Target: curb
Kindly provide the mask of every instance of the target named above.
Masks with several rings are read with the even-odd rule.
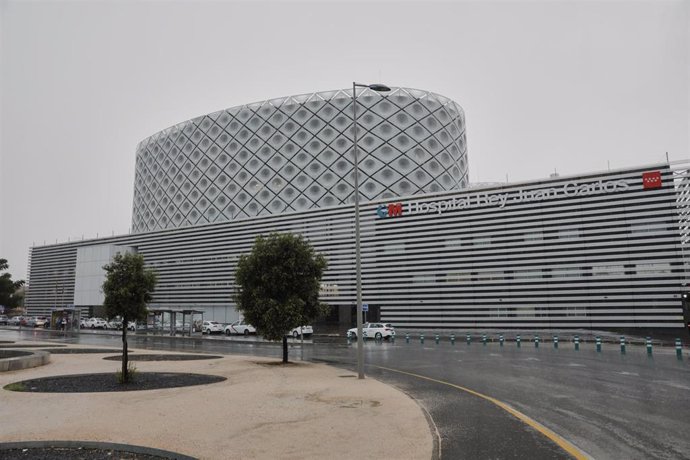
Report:
[[[20,370],[36,367],[48,364],[50,361],[51,357],[50,353],[43,351],[26,351],[26,355],[0,359],[0,372]],[[22,347],[16,347],[20,349]]]

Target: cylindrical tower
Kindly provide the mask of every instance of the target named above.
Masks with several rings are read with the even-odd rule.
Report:
[[[353,201],[352,93],[346,89],[270,100],[228,109],[186,121],[162,131],[142,141],[137,149],[132,230],[136,233],[318,208],[335,206]],[[464,113],[460,106],[447,98],[425,91],[394,87],[390,93],[380,93],[367,89],[357,92],[357,105],[360,160],[360,193],[363,201],[414,194],[463,188],[468,184]]]

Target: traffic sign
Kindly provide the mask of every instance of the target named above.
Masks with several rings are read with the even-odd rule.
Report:
[[[362,310],[363,312],[367,312],[369,307],[369,305],[367,304],[362,304]]]

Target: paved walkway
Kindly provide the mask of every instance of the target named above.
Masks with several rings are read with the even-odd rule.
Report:
[[[134,362],[139,371],[208,373],[227,377],[226,381],[210,385],[171,389],[128,392],[62,394],[14,392],[0,389],[0,442],[48,440],[82,440],[123,443],[168,450],[205,459],[238,458],[302,459],[307,458],[388,458],[427,459],[432,456],[433,440],[429,425],[421,408],[401,391],[370,378],[361,381],[351,372],[319,364],[299,362],[289,366],[268,365],[277,360],[232,355],[215,360]],[[50,364],[37,368],[0,373],[0,387],[16,381],[55,375],[107,372],[115,372],[121,363],[101,359],[112,354],[53,354]],[[166,352],[133,349],[139,354]]]

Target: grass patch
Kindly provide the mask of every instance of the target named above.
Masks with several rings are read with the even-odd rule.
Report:
[[[17,383],[12,383],[5,386],[4,388],[5,390],[14,391],[26,391],[26,386],[21,382],[15,382]]]
[[[134,381],[137,373],[137,369],[135,365],[132,361],[128,361],[127,366],[128,380],[126,381],[124,380],[124,376],[121,370],[116,371],[116,376],[118,383],[123,384],[129,383]]]

